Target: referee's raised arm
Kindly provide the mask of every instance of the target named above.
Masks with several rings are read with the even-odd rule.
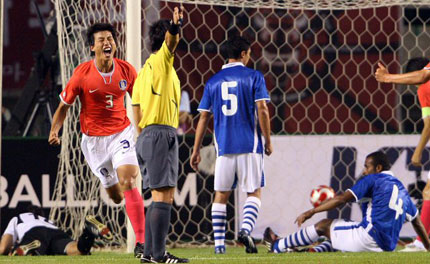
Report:
[[[177,7],[174,8],[173,16],[169,30],[166,33],[165,40],[167,45],[170,52],[174,53],[179,42],[180,38],[179,30],[182,25],[183,21],[183,14],[184,10],[183,6],[180,6],[180,9]]]

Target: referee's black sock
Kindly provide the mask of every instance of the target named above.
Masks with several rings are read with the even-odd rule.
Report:
[[[170,223],[171,209],[172,205],[167,203],[159,202],[154,202],[152,210],[150,217],[151,224],[153,256],[156,261],[160,260],[164,257],[165,251],[166,239]]]
[[[151,222],[151,214],[154,202],[147,208],[145,226],[145,239],[144,256],[148,256],[147,257],[154,255],[152,253],[152,241]]]

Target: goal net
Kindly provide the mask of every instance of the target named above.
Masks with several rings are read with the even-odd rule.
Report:
[[[189,166],[189,162],[198,115],[196,110],[203,93],[204,83],[225,64],[219,48],[230,35],[240,34],[251,40],[252,58],[249,66],[263,72],[271,99],[269,106],[275,145],[274,157],[267,160],[266,167],[268,185],[263,195],[263,210],[275,212],[274,216],[292,223],[297,212],[310,206],[307,198],[311,189],[320,184],[331,185],[337,191],[345,191],[359,177],[365,154],[378,149],[388,151],[396,173],[419,202],[423,183],[426,179],[422,174],[430,169],[430,163],[426,162],[422,168],[414,168],[409,163],[422,127],[420,108],[416,94],[417,87],[377,83],[373,76],[378,62],[385,64],[391,73],[402,72],[409,58],[429,55],[429,8],[424,1],[371,0],[361,1],[268,1],[225,0],[202,1],[166,1],[142,0],[142,33],[125,37],[125,0],[106,0],[54,1],[56,5],[63,86],[67,83],[76,65],[91,58],[85,40],[85,29],[95,21],[113,22],[119,33],[119,58],[125,58],[125,41],[142,41],[142,63],[149,55],[148,25],[160,18],[170,18],[174,7],[182,2],[186,11],[182,40],[176,52],[175,63],[182,90],[189,94],[192,119],[184,134],[178,136],[180,144],[180,171],[178,189],[176,193],[169,240],[197,243],[210,242],[212,233],[210,211],[213,189],[210,137],[205,138],[208,151],[208,169],[206,173],[194,173]],[[115,206],[110,202],[95,176],[89,170],[80,151],[79,102],[70,109],[63,131],[61,156],[54,198],[58,200],[58,206],[51,211],[51,218],[61,221],[61,227],[72,232],[77,238],[87,212],[99,215],[112,227],[117,244],[125,245],[126,223],[123,205]],[[238,194],[231,199],[228,209],[229,228],[228,239],[233,239],[240,218],[239,205],[243,197]],[[331,217],[352,217],[354,208],[348,207],[329,213]],[[264,224],[270,225],[273,218],[267,219],[260,216],[260,230]],[[275,198],[276,193],[287,193],[288,200]],[[150,205],[149,192],[144,192],[145,206]],[[428,161],[429,153],[426,148],[422,161]],[[290,217],[280,212],[287,207]],[[270,182],[272,176],[277,183]]]

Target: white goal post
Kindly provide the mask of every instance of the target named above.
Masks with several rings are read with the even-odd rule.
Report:
[[[419,134],[421,129],[420,111],[415,87],[377,83],[373,76],[378,60],[386,65],[391,72],[402,72],[409,57],[430,56],[430,17],[426,16],[430,9],[427,1],[373,0],[264,1],[250,0],[175,0],[169,1],[145,0],[53,0],[57,17],[62,81],[64,87],[78,64],[90,59],[89,50],[85,38],[85,31],[93,22],[112,22],[118,31],[118,58],[129,60],[139,72],[141,65],[150,54],[148,26],[159,18],[169,18],[174,7],[181,3],[186,11],[182,33],[182,39],[175,54],[175,65],[183,90],[188,92],[193,120],[183,135],[178,136],[180,147],[179,183],[172,214],[172,227],[169,234],[169,243],[200,244],[211,243],[212,231],[210,213],[213,189],[213,176],[205,173],[194,173],[188,164],[198,117],[196,109],[203,93],[204,84],[224,63],[220,47],[230,35],[240,34],[250,39],[252,52],[250,67],[260,70],[264,75],[271,98],[270,106],[272,133],[282,143],[281,137],[297,137],[304,145],[291,144],[291,148],[287,151],[292,164],[300,162],[299,153],[309,153],[310,163],[317,164],[322,158],[312,156],[312,149],[325,146],[325,136],[334,135],[347,137],[351,135],[392,135]],[[133,247],[131,227],[127,227],[124,205],[113,205],[87,166],[80,150],[79,103],[75,103],[69,112],[63,128],[60,160],[53,200],[58,200],[58,206],[52,209],[50,217],[60,223],[61,228],[71,232],[74,238],[78,237],[86,214],[96,214],[109,224],[115,235],[115,246],[125,247],[129,238],[129,251]],[[356,180],[355,163],[348,163],[346,158],[332,165],[327,173],[329,181],[320,183],[334,186],[336,191],[342,191]],[[233,197],[229,206],[227,239],[234,239],[234,232],[240,219],[233,208],[239,198]],[[403,155],[408,159],[414,150],[409,141],[391,143],[396,157]],[[405,164],[412,181],[418,183],[424,179],[420,174],[430,169],[430,162],[420,170]],[[338,157],[357,157],[353,147],[335,146],[332,155]],[[281,200],[289,206],[298,205],[289,195],[288,186],[278,186],[277,192],[287,195]],[[299,170],[293,177],[298,181],[310,176]],[[331,216],[336,217],[348,215],[351,208],[345,208]],[[144,191],[145,206],[150,205],[149,193]],[[317,176],[326,181],[324,172],[317,172]],[[283,175],[268,175],[268,181]],[[304,191],[300,194],[306,200],[309,194]],[[208,136],[204,142],[207,146],[212,139]],[[430,151],[426,149],[424,156],[428,159]],[[346,175],[339,175],[336,170],[343,171]],[[420,189],[411,185],[411,191]],[[342,138],[341,142],[351,142]]]
[[[126,1],[126,61],[130,63],[135,69],[139,69],[142,65],[141,60],[141,56],[137,55],[141,53],[141,41],[135,39],[136,32],[141,32],[141,23],[136,23],[136,21],[141,21],[141,1]],[[135,235],[130,221],[128,218],[127,225],[127,251],[132,252],[134,248],[135,242]],[[134,122],[133,115],[131,104],[131,99],[128,94],[126,96],[127,114],[131,122]],[[141,194],[142,184],[141,175],[139,174],[136,183],[138,189]],[[139,36],[141,34],[136,34]]]

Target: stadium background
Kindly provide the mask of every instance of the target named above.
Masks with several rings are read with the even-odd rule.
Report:
[[[390,72],[400,72],[409,57],[427,55],[429,36],[427,26],[429,17],[428,6],[398,6],[340,10],[279,9],[259,7],[234,7],[221,5],[185,4],[187,15],[183,33],[184,37],[178,48],[175,64],[184,89],[190,94],[193,122],[185,135],[181,136],[181,171],[179,189],[183,187],[191,171],[188,164],[189,151],[193,141],[194,128],[198,119],[196,109],[202,94],[204,84],[224,63],[218,48],[229,35],[240,33],[252,39],[252,67],[264,73],[271,99],[272,132],[282,140],[289,137],[293,142],[299,136],[309,136],[301,141],[306,147],[301,156],[311,154],[314,148],[321,148],[328,135],[337,135],[344,138],[350,135],[368,135],[366,148],[376,147],[378,140],[372,135],[383,134],[390,139],[384,147],[391,147],[391,160],[395,161],[403,153],[407,153],[402,171],[408,171],[406,184],[411,186],[411,191],[419,191],[421,175],[430,168],[427,162],[423,168],[414,168],[408,165],[421,128],[420,115],[415,87],[379,85],[372,75],[378,60],[388,65]],[[35,203],[34,194],[40,202],[53,195],[60,149],[47,146],[46,138],[49,125],[43,112],[35,118],[29,137],[24,140],[16,137],[22,129],[14,134],[2,134],[2,166],[0,186],[1,232],[11,217],[30,203]],[[41,61],[39,52],[45,43],[32,1],[18,1],[4,0],[3,105],[12,111],[21,97],[27,95],[22,92],[34,64]],[[318,163],[319,169],[304,175],[295,175],[302,179],[308,178],[313,180],[303,183],[303,188],[296,192],[290,191],[290,184],[277,191],[287,195],[290,207],[297,198],[304,201],[296,210],[307,206],[308,193],[316,184],[330,184],[338,191],[347,189],[359,175],[360,162],[365,151],[355,151],[354,143],[344,142],[340,145],[332,144],[324,159],[317,157],[298,163],[304,166],[317,161],[325,162],[326,168]],[[198,174],[195,179],[196,184],[197,206],[191,202],[191,193],[176,208],[170,239],[175,240],[178,236],[182,241],[205,242],[211,234],[210,213],[212,175]],[[156,12],[158,17],[166,17],[175,3],[144,1],[143,20],[148,22],[155,19],[144,15]],[[60,84],[53,74],[43,82],[42,89],[52,90],[52,109],[59,100],[55,96]],[[50,0],[37,0],[44,21],[52,24],[55,19],[50,14],[54,7]],[[283,156],[270,167],[279,169],[275,178],[291,177],[281,165]],[[299,153],[300,145],[281,143],[282,152]],[[124,12],[123,1],[101,1],[115,4],[107,9]],[[230,230],[235,231],[235,211],[229,206]],[[330,213],[333,217],[350,215],[346,209]],[[49,174],[49,188],[43,187],[43,174]],[[405,135],[412,134],[412,138],[397,140],[392,134]],[[124,19],[120,18],[117,25],[121,32],[124,27]],[[121,212],[117,219],[121,224],[125,221]],[[141,55],[143,60],[149,54],[144,48]],[[120,48],[119,56],[124,58],[124,46]],[[311,144],[305,141],[314,137],[318,139]],[[428,160],[428,152],[424,153],[424,161]],[[291,218],[284,221],[293,219],[294,211],[290,210]],[[233,239],[234,233],[230,232],[227,237]],[[120,41],[124,42],[125,35],[120,35]],[[44,206],[48,212],[52,205]],[[212,141],[209,136],[205,143]],[[143,27],[143,37],[147,28]],[[70,225],[68,217],[65,225]],[[142,41],[145,48],[145,36]]]

